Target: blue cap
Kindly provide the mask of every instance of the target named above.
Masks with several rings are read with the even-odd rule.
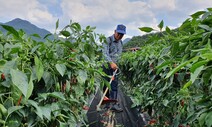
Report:
[[[126,34],[126,26],[122,25],[124,24],[121,24],[117,25],[116,31],[117,33]]]

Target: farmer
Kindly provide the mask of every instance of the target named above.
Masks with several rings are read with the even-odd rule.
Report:
[[[117,69],[118,69],[117,63],[120,56],[122,52],[122,40],[121,40],[126,32],[126,26],[122,24],[118,24],[116,28],[113,35],[108,37],[106,40],[107,42],[103,44],[103,55],[106,62],[103,66],[103,71],[108,75],[112,76],[114,71]],[[117,74],[111,84],[111,88],[107,94],[106,95],[109,99],[116,100],[117,100],[118,90],[118,79]],[[119,112],[124,111],[119,107],[120,106],[116,103],[112,105],[111,110],[117,111]],[[104,86],[103,90],[105,90],[107,87],[108,86]],[[107,77],[106,79],[109,81],[110,81],[110,78]],[[106,105],[108,106],[110,105]],[[106,107],[108,108],[110,107]]]

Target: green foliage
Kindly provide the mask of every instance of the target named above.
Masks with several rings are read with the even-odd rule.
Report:
[[[17,31],[13,28],[5,25],[0,25],[8,31],[6,36],[0,33],[0,72],[1,76],[0,85],[0,126],[6,127],[7,126],[44,126],[48,127],[65,126],[77,126],[78,124],[82,124],[86,125],[85,117],[85,111],[83,111],[83,106],[88,104],[88,100],[91,95],[95,93],[97,87],[101,86],[104,80],[101,76],[105,74],[99,69],[102,63],[99,59],[100,52],[98,51],[99,47],[96,42],[100,39],[104,41],[103,35],[98,35],[94,33],[95,28],[88,26],[84,29],[81,28],[80,24],[76,23],[69,23],[59,34],[64,37],[58,38],[56,35],[54,41],[46,40],[43,42],[38,42],[25,34],[22,30]],[[59,20],[56,23],[56,29],[58,28]]]
[[[133,107],[138,106],[143,110],[150,106],[152,106],[155,111],[155,113],[152,117],[158,120],[153,126],[170,126],[189,125],[193,127],[202,126],[211,127],[211,116],[212,96],[211,92],[212,88],[212,40],[211,35],[212,13],[209,8],[208,11],[202,11],[194,13],[190,18],[183,22],[183,23],[177,30],[171,30],[167,27],[165,27],[165,31],[148,37],[139,51],[131,53],[128,52],[123,54],[119,66],[121,69],[124,82],[128,82],[124,87],[134,102]],[[148,27],[138,28],[143,31],[149,32],[155,30]],[[158,26],[161,31],[164,28],[162,20]],[[138,42],[142,40],[138,40]]]
[[[152,32],[154,29],[150,27],[143,27],[138,29],[142,30],[140,31],[148,32]]]
[[[160,30],[161,32],[164,25],[164,21],[162,20],[158,26],[158,27]]]

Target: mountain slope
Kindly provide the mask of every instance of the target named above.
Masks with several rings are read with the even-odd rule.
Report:
[[[127,38],[123,40],[123,44],[126,44],[129,40],[130,42],[131,38]]]
[[[44,29],[42,29],[38,27],[33,24],[32,24],[28,21],[20,19],[21,18],[17,18],[13,20],[5,23],[1,23],[1,24],[8,25],[13,27],[17,30],[21,29],[24,30],[27,35],[37,34],[40,35],[41,39],[35,38],[34,39],[41,41],[42,41],[44,37],[48,34],[52,34],[50,32]],[[0,31],[2,31],[4,33],[7,31],[1,27],[0,26]],[[53,39],[53,36],[52,36],[50,37],[49,38],[49,39]]]

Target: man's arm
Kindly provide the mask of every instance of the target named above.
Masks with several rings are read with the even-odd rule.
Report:
[[[108,37],[106,41],[107,41],[107,43],[103,43],[103,55],[105,59],[110,65],[110,67],[114,70],[116,70],[118,67],[112,60],[109,54],[109,46],[110,40]]]

